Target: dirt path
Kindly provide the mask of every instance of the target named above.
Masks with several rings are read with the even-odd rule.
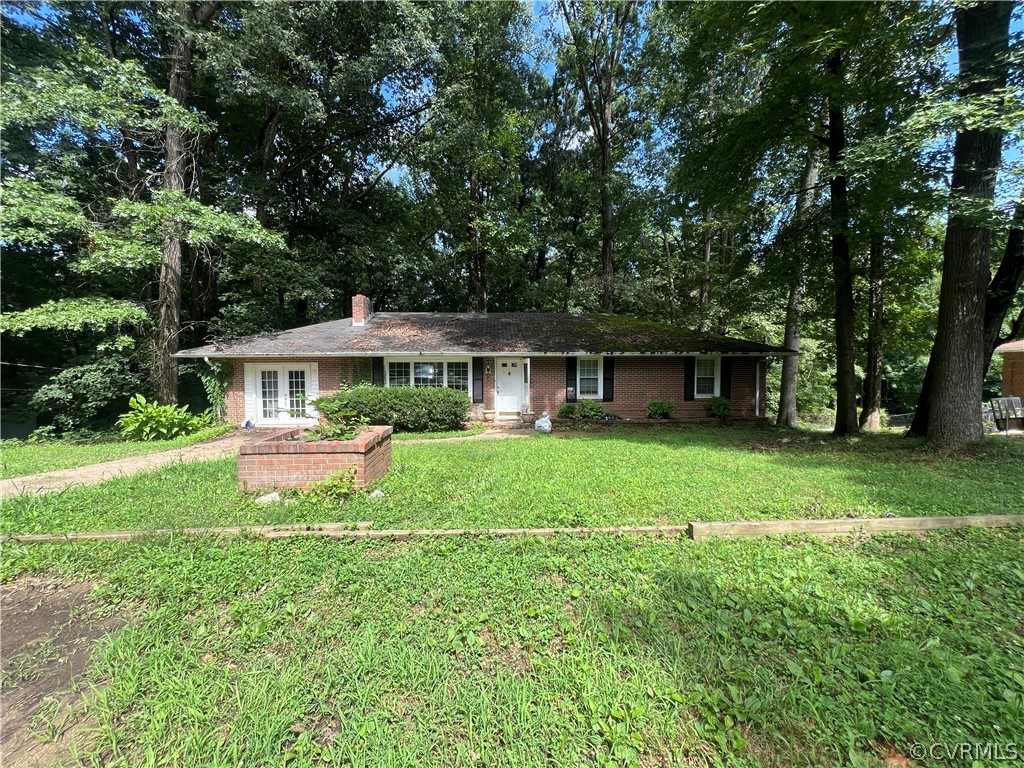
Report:
[[[122,618],[97,616],[88,598],[92,583],[69,583],[26,577],[0,587],[3,606],[1,639],[3,712],[0,718],[0,764],[8,768],[25,768],[56,765],[70,757],[72,747],[81,748],[89,736],[90,722],[84,711],[84,673],[91,659],[93,644],[97,638],[123,625]]]
[[[139,472],[173,463],[216,459],[235,455],[240,445],[253,436],[240,432],[221,438],[176,449],[68,469],[0,480],[0,500],[28,493],[45,493],[61,490],[74,485],[92,485],[121,476],[128,476]]]

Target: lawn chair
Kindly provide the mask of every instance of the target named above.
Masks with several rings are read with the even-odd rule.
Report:
[[[993,417],[997,428],[1007,433],[1013,421],[1018,427],[1024,429],[1024,411],[1020,397],[1005,397],[1003,398],[995,398],[991,401],[993,410]]]

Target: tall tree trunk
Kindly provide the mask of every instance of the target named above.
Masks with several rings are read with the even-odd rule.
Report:
[[[162,265],[159,273],[153,378],[157,399],[166,403],[176,403],[178,394],[178,364],[173,355],[178,351],[181,319],[183,244],[180,239],[166,235],[161,242]],[[184,108],[188,108],[193,71],[194,45],[192,37],[193,28],[208,22],[220,6],[219,2],[205,2],[196,10],[190,2],[180,1],[177,5],[178,27],[174,34],[169,61],[168,95]],[[190,194],[194,172],[189,138],[181,128],[172,124],[167,127],[164,137],[164,170],[162,184],[164,190]]]
[[[667,282],[669,309],[669,322],[675,325],[676,315],[676,290],[674,276],[675,271],[672,257],[672,253],[667,232],[663,230],[662,237],[667,277]]]
[[[578,217],[573,217],[569,241],[570,245],[565,250],[564,258],[565,266],[565,287],[562,304],[562,313],[569,313],[570,307],[574,282],[576,262],[576,248],[577,236],[581,225],[581,221]]]
[[[486,312],[488,295],[487,278],[487,252],[480,226],[480,221],[483,215],[483,194],[477,169],[473,166],[469,172],[470,217],[469,228],[470,255],[469,262],[469,311],[474,312]]]
[[[845,127],[842,101],[835,94],[830,101],[828,117],[829,124],[828,137],[829,160],[833,167],[830,185],[831,242],[835,295],[836,379],[836,417],[833,435],[845,435],[859,432],[856,404],[856,384],[854,334],[855,314],[854,310],[852,262],[849,245],[849,219],[846,176],[834,166],[842,161],[845,151]],[[835,51],[826,64],[834,80],[833,86],[838,94],[844,82],[842,49]]]
[[[614,230],[612,192],[611,186],[613,169],[611,140],[612,132],[612,108],[611,97],[604,101],[601,116],[603,128],[600,141],[601,145],[600,185],[602,282],[601,301],[602,312],[614,313]],[[609,74],[608,93],[612,92],[613,85]]]
[[[705,224],[707,228],[704,233],[703,248],[703,258],[701,280],[698,298],[698,332],[707,332],[709,325],[709,313],[713,233],[710,227],[710,221],[714,213],[709,210],[705,215]]]
[[[985,346],[985,362],[982,375],[982,382],[987,374],[995,348],[1000,342],[1001,328],[1010,305],[1024,278],[1024,230],[1020,227],[1024,220],[1024,206],[1019,201],[1015,208],[1014,223],[1009,233],[1005,251],[999,267],[988,288],[986,303],[984,332]],[[927,436],[934,366],[934,354],[929,359],[913,421],[907,435],[922,437]],[[1024,333],[1024,323],[1017,321],[1008,339],[1015,338]]]
[[[1014,298],[1024,282],[1024,200],[1018,200],[1015,206],[1013,221],[1007,239],[1005,250],[999,266],[988,288],[986,300],[984,330],[984,357],[983,380],[988,371],[995,348],[1004,340],[1000,338],[1003,323]]]
[[[875,231],[871,233],[870,240],[868,306],[868,327],[867,356],[863,386],[864,394],[860,419],[860,427],[875,430],[881,428],[881,400],[883,369],[884,299],[885,250],[883,233]]]
[[[593,17],[594,8],[587,3],[560,0],[560,8],[572,41],[574,68],[583,105],[600,153],[598,176],[600,193],[601,243],[601,311],[614,313],[614,243],[615,235],[612,185],[614,169],[613,144],[616,130],[613,111],[617,85],[616,79],[627,44],[626,36],[634,4],[632,0],[607,6]]]
[[[722,230],[719,234],[719,273],[721,281],[723,295],[729,295],[729,280],[732,268],[732,263],[734,236],[729,230]],[[720,301],[717,328],[718,335],[727,335],[729,331],[729,316],[725,303]]]
[[[799,353],[801,345],[802,318],[807,278],[806,266],[802,257],[798,257],[798,262],[793,274],[787,305],[783,346]],[[779,410],[776,422],[777,426],[796,428],[798,424],[797,393],[799,368],[799,355],[783,358],[782,363]],[[818,147],[809,150],[803,173],[802,184],[797,196],[794,223],[797,228],[803,227],[815,198],[822,157]]]
[[[989,253],[992,232],[978,211],[994,200],[995,178],[1001,158],[1002,131],[997,128],[970,128],[957,133],[953,149],[952,198],[944,244],[937,333],[933,350],[934,368],[927,429],[928,440],[941,449],[955,448],[982,439],[981,405],[985,350],[986,296],[990,278]],[[961,76],[965,78],[967,95],[992,93],[1006,85],[1010,18],[1013,4],[998,2],[984,2],[971,6],[957,6],[955,10]]]

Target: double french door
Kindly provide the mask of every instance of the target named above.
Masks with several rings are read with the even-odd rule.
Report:
[[[305,423],[316,416],[315,410],[309,402],[317,396],[316,367],[308,364],[285,364],[280,365],[255,365],[250,373],[252,384],[252,397],[247,409],[247,417],[259,425],[282,425],[292,423]]]

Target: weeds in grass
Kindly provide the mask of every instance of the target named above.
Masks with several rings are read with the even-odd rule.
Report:
[[[588,434],[560,435],[542,439],[395,444],[393,470],[375,484],[385,498],[370,498],[365,491],[331,503],[298,502],[287,505],[260,505],[236,489],[235,460],[170,465],[148,473],[39,497],[21,497],[5,502],[2,531],[9,534],[224,525],[336,522],[372,520],[381,528],[551,527],[676,524],[697,520],[816,518],[1020,513],[1024,489],[1024,442],[989,441],[977,455],[962,457],[941,456],[915,442],[888,436],[870,436],[853,443],[797,433],[715,428],[614,428]]]
[[[311,765],[344,758],[375,764],[474,765],[871,764],[876,743],[904,750],[917,740],[1003,742],[1024,730],[1024,677],[1019,605],[1024,604],[1024,535],[1019,531],[967,531],[917,537],[890,535],[858,543],[793,539],[692,542],[611,537],[356,543],[200,539],[21,548],[9,554],[12,569],[107,575],[97,597],[135,610],[132,624],[101,642],[94,678],[103,683],[94,706],[98,731],[95,749],[114,765],[144,764],[151,753],[179,765]]]
[[[117,767],[162,762],[181,766],[322,764],[459,766],[642,765],[868,765],[880,763],[880,745],[901,755],[915,742],[1006,743],[1024,731],[1024,531],[1006,529],[835,541],[805,539],[688,541],[615,537],[344,542],[205,537],[5,547],[0,577],[44,571],[103,581],[94,598],[133,616],[127,627],[102,639],[96,652],[95,740],[81,759]],[[224,525],[264,513],[356,519],[372,505],[374,519],[460,524],[482,520],[605,523],[616,520],[742,516],[758,497],[769,516],[801,516],[810,504],[826,517],[848,509],[921,514],[943,511],[1003,511],[1020,497],[1019,449],[999,446],[965,458],[941,456],[888,438],[849,443],[807,437],[712,430],[625,430],[556,439],[396,446],[396,463],[406,466],[383,481],[385,500],[358,494],[336,507],[301,503],[260,509],[234,492],[233,461],[211,462],[130,478],[5,508],[5,526],[151,524],[171,514]]]

